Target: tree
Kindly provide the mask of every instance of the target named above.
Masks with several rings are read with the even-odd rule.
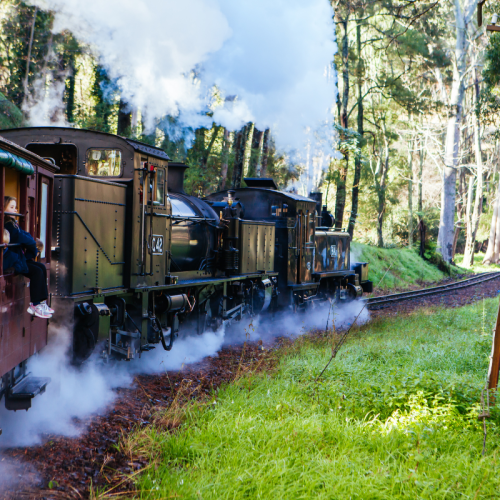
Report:
[[[465,0],[463,7],[459,0],[454,0],[454,14],[456,26],[456,39],[454,56],[452,60],[453,68],[453,80],[450,99],[445,145],[443,177],[443,186],[441,200],[440,224],[438,238],[438,250],[446,262],[451,262],[453,257],[453,245],[455,233],[454,225],[455,221],[456,173],[459,157],[460,127],[463,115],[464,79],[467,68],[467,53],[469,45],[467,33],[478,0]]]

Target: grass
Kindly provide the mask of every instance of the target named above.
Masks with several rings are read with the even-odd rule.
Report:
[[[495,408],[489,421],[486,455],[482,456],[482,425],[477,419],[481,389],[484,384],[491,345],[491,331],[498,301],[492,299],[459,309],[424,311],[412,316],[377,320],[362,328],[344,347],[319,382],[314,381],[330,357],[332,337],[302,337],[284,351],[273,374],[249,374],[221,389],[205,403],[189,403],[182,408],[182,424],[170,433],[160,426],[138,431],[121,445],[132,455],[147,457],[153,465],[136,480],[137,498],[232,499],[391,499],[398,498],[473,499],[498,498],[500,490],[499,460],[500,440],[500,411]]]
[[[380,284],[379,289],[387,290],[392,289],[407,289],[409,285],[425,285],[439,281],[450,276],[422,258],[413,250],[406,248],[395,248],[391,249],[381,248],[354,242],[350,244],[356,260],[368,262],[369,266],[369,279],[373,281],[375,285]],[[463,274],[470,271],[453,266],[451,268],[452,275]]]
[[[480,253],[476,253],[474,257],[474,262],[473,266],[469,269],[473,272],[489,272],[496,271],[500,268],[500,264],[482,265],[482,261],[486,253],[482,252]],[[463,261],[463,254],[455,254],[455,261],[458,266],[461,266]]]

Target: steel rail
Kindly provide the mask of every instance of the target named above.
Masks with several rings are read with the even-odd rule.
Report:
[[[416,299],[433,295],[443,294],[489,281],[500,277],[500,272],[489,272],[480,274],[468,279],[457,282],[424,289],[377,297],[367,299],[367,306],[369,309],[375,306],[380,306],[384,304],[389,304],[406,300]]]

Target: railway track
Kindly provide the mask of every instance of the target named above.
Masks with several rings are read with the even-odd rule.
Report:
[[[394,303],[408,300],[412,300],[429,296],[445,294],[458,290],[483,283],[500,277],[500,272],[490,272],[479,274],[471,278],[448,284],[424,289],[371,298],[367,299],[367,308],[372,310],[387,307]]]

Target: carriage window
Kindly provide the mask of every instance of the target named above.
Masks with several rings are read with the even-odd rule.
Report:
[[[162,169],[157,169],[156,174],[156,190],[155,201],[159,203],[159,205],[164,205],[164,201],[165,179],[165,171]]]
[[[122,175],[121,155],[121,151],[116,149],[88,149],[87,156],[86,169],[87,175],[103,177],[118,177]]]

